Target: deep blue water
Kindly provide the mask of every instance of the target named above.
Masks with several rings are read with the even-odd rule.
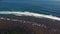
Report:
[[[55,16],[60,17],[60,3],[58,2],[52,2],[44,1],[44,3],[42,2],[37,2],[39,1],[36,2],[34,1],[30,3],[25,3],[27,2],[23,3],[24,2],[19,3],[11,2],[13,3],[9,2],[0,2],[0,11],[24,11],[22,12],[27,11],[36,13],[43,14],[51,15]]]

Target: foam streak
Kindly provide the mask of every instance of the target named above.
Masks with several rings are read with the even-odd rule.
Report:
[[[60,18],[58,17],[53,16],[49,15],[40,14],[36,13],[28,12],[19,12],[21,11],[17,12],[16,12],[4,11],[2,12],[1,10],[0,14],[12,14],[18,16],[24,16],[22,15],[29,16],[33,16],[39,18],[43,17],[46,18],[52,19],[55,20],[59,20],[60,22]]]

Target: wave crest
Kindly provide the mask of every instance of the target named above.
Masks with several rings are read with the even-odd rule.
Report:
[[[60,18],[55,16],[49,15],[47,15],[35,13],[24,11],[26,12],[17,11],[19,12],[12,11],[14,12],[6,11],[1,11],[0,14],[12,14],[18,16],[33,16],[38,18],[42,18],[42,17],[51,19],[55,20],[59,20],[60,22]]]

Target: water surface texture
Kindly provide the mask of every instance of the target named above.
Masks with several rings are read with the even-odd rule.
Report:
[[[60,17],[60,1],[58,0],[0,0],[0,11],[20,11],[24,12],[25,11],[37,13],[42,14],[51,15],[55,16]]]

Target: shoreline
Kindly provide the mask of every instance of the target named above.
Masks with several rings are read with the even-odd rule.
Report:
[[[28,16],[15,16],[15,18],[11,18],[11,17],[8,18],[0,17],[0,22],[1,26],[0,24],[0,30],[14,30],[18,28],[18,29],[22,27],[20,26],[24,27],[25,24],[25,27],[28,27],[28,29],[31,29],[33,25],[39,26],[48,30],[59,31],[60,31],[60,27],[59,29],[60,25],[59,26],[60,21],[50,19],[46,18],[39,18]]]
[[[54,28],[59,28],[60,24],[59,26],[60,22],[60,21],[51,19],[45,18],[38,18],[31,16],[16,16],[14,17],[7,17],[3,18],[5,17],[0,17],[0,20],[4,20],[11,21],[17,21],[22,20],[27,21],[34,22],[38,24],[45,24],[47,27],[48,25],[53,28],[54,26]],[[57,27],[55,27],[55,26],[56,26]]]

